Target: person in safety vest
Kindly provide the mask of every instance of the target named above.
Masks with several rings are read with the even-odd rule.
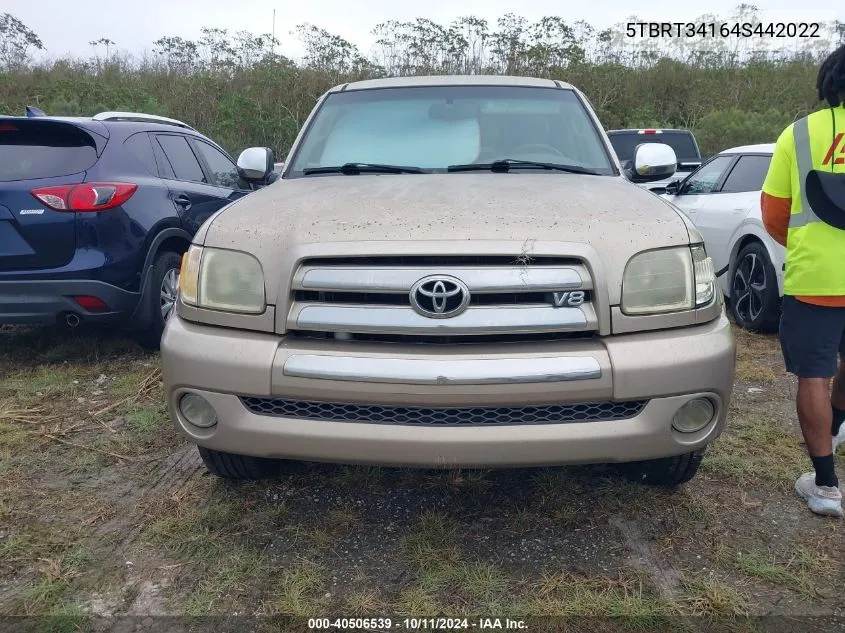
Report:
[[[843,191],[845,167],[845,50],[845,44],[830,55],[820,67],[817,79],[818,97],[829,106],[794,122],[782,132],[777,141],[761,195],[763,222],[769,234],[787,249],[780,330],[780,342],[787,371],[798,377],[797,414],[814,470],[799,477],[795,484],[796,491],[816,514],[843,517],[842,496],[834,466],[834,453],[845,440],[845,260],[845,201],[826,199],[820,204],[815,187],[820,178],[831,179]]]

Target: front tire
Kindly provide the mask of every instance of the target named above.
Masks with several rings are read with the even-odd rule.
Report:
[[[688,482],[696,475],[707,448],[689,453],[658,459],[621,464],[620,469],[623,475],[631,481],[648,485],[667,487],[676,487]]]
[[[149,303],[152,317],[152,322],[150,326],[138,334],[138,339],[142,346],[151,350],[158,350],[166,322],[175,308],[181,262],[181,256],[175,252],[165,251],[157,254],[153,264],[149,286],[144,296],[141,300]]]
[[[224,452],[197,446],[200,455],[207,470],[218,477],[230,480],[257,480],[269,478],[279,475],[281,471],[281,462],[277,460],[243,455]]]
[[[730,308],[736,324],[743,329],[769,333],[777,331],[779,322],[780,298],[776,273],[765,247],[760,242],[752,242],[741,249],[732,268],[733,274],[730,284]]]

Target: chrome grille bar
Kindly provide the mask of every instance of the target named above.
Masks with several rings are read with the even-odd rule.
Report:
[[[548,292],[564,290],[588,290],[592,288],[589,274],[583,266],[523,266],[516,264],[508,267],[372,267],[332,267],[308,266],[301,268],[293,280],[293,289],[344,292],[380,292],[403,293],[409,292],[414,283],[425,276],[439,274],[454,276],[462,280],[473,293],[527,292]]]
[[[284,362],[283,371],[286,376],[315,379],[366,382],[425,385],[471,385],[577,381],[601,378],[602,372],[600,363],[592,356],[572,356],[459,360],[415,359],[363,357],[311,354],[293,354]]]
[[[402,334],[486,334],[550,332],[594,330],[598,328],[595,311],[591,305],[585,304],[579,308],[555,307],[541,305],[504,307],[472,307],[457,316],[446,319],[431,319],[418,314],[409,307],[367,306],[309,303],[297,303],[291,309],[287,329],[338,332],[372,332]]]

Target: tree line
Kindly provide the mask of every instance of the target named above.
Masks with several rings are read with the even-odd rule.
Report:
[[[548,77],[573,83],[587,95],[606,127],[683,127],[694,131],[705,154],[740,144],[773,141],[786,124],[818,107],[814,86],[819,62],[838,45],[845,42],[845,23],[835,22],[820,25],[817,38],[666,38],[628,37],[624,23],[600,30],[583,21],[569,22],[556,15],[532,22],[510,12],[493,23],[469,15],[444,25],[422,18],[406,22],[388,21],[373,27],[374,48],[365,54],[355,44],[312,24],[300,24],[289,34],[301,43],[305,55],[296,61],[278,53],[279,41],[271,35],[204,27],[196,41],[168,35],[153,42],[151,52],[138,56],[119,51],[119,44],[107,37],[90,42],[92,53],[85,58],[65,58],[34,62],[32,57],[45,46],[37,34],[9,13],[0,15],[0,114],[22,114],[26,105],[35,105],[55,115],[87,115],[106,110],[140,111],[182,119],[211,137],[234,154],[251,145],[270,146],[283,157],[318,97],[332,85],[365,78],[421,74],[504,74]],[[701,15],[696,23],[761,23],[758,9],[754,5],[740,4],[729,16]]]

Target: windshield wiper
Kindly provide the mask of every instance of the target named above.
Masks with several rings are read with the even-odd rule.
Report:
[[[481,171],[489,171],[505,173],[509,171],[512,167],[519,168],[553,170],[579,174],[594,175],[602,175],[597,171],[573,165],[511,159],[502,159],[487,163],[475,163],[451,165],[447,168],[447,172]]]
[[[356,162],[350,162],[342,165],[334,166],[328,166],[302,169],[304,175],[320,174],[339,173],[346,175],[357,175],[363,173],[388,173],[392,174],[411,173],[426,173],[423,169],[416,167],[396,165],[366,163]]]

